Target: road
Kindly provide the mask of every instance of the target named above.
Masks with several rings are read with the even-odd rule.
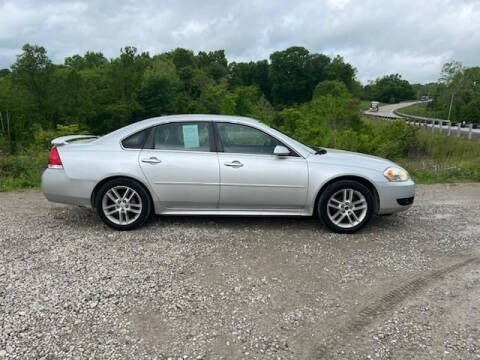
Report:
[[[414,206],[407,212],[391,216],[374,218],[372,224],[357,234],[343,235],[330,233],[313,218],[155,217],[142,230],[119,232],[105,227],[92,210],[48,203],[38,191],[0,193],[0,359],[341,359],[479,359],[480,352],[480,184],[418,185]]]
[[[421,101],[406,101],[408,102],[403,102],[395,104],[390,104],[384,105],[379,107],[379,111],[378,112],[366,111],[365,114],[375,116],[385,117],[396,118],[400,118],[399,116],[394,113],[394,111],[398,110],[401,108],[409,106],[417,103],[421,103]]]
[[[366,111],[365,110],[364,114],[383,118],[396,119],[401,117],[394,113],[398,110],[401,114],[401,109],[408,106],[418,103],[422,103],[422,101],[409,101],[395,104],[391,104],[380,106],[378,112]],[[451,127],[451,136],[457,136],[459,130],[462,137],[466,137],[470,131],[468,127],[460,127],[458,130],[458,127]],[[448,125],[443,125],[441,126],[439,122],[435,123],[433,131],[439,133],[448,134]],[[480,140],[480,129],[472,129],[472,133],[471,137],[475,140]],[[427,128],[432,129],[432,125],[430,124],[417,122],[416,125]]]

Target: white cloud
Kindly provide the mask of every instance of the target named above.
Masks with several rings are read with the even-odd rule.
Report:
[[[350,2],[350,0],[327,0],[327,5],[331,8],[338,9],[342,9],[346,7]]]
[[[191,1],[183,0],[147,0],[139,2],[132,0],[80,0],[72,2],[61,0],[0,0],[0,68],[11,66],[24,43],[33,43],[45,46],[54,62],[63,62],[64,57],[90,50],[101,51],[108,57],[117,56],[121,47],[134,44],[140,51],[161,52],[182,46],[197,51],[202,50],[225,49],[229,60],[266,59],[271,52],[295,45],[304,46],[313,52],[342,55],[358,69],[358,78],[363,82],[387,74],[396,73],[413,82],[436,81],[443,63],[452,59],[463,61],[467,66],[478,65],[480,61],[480,34],[478,23],[480,16],[480,2],[473,0],[433,0],[427,3],[410,0],[394,0],[387,2],[379,0],[352,1],[348,0],[267,0],[263,1],[249,0],[228,1],[218,0]]]

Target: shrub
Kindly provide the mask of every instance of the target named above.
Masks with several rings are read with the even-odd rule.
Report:
[[[49,130],[45,130],[40,127],[37,127],[34,133],[34,138],[33,142],[31,146],[32,149],[50,149],[51,140],[57,137],[76,134],[81,134],[81,132],[78,124],[71,124],[69,125],[57,125],[56,129]]]
[[[46,167],[48,158],[48,154],[47,150],[42,152],[33,152],[24,155],[4,156],[0,157],[0,191],[18,190],[28,188],[34,188],[39,186],[42,172]]]

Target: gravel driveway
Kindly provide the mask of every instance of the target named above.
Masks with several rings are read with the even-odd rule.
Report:
[[[404,214],[374,218],[371,226],[354,235],[333,235],[311,218],[156,217],[143,229],[130,232],[117,232],[105,227],[90,209],[49,204],[39,192],[0,193],[0,359],[299,359],[378,359],[480,359],[480,184],[418,186],[415,206]]]

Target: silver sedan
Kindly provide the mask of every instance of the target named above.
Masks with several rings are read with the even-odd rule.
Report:
[[[118,230],[129,230],[143,225],[153,213],[163,215],[281,215],[316,216],[328,227],[336,232],[351,233],[360,229],[375,215],[385,215],[409,209],[414,199],[414,184],[405,170],[396,164],[382,158],[351,152],[310,147],[295,141],[282,133],[250,118],[214,115],[176,115],[149,119],[132,124],[101,137],[73,135],[54,139],[48,166],[42,177],[42,190],[49,201],[93,207],[106,224]]]

